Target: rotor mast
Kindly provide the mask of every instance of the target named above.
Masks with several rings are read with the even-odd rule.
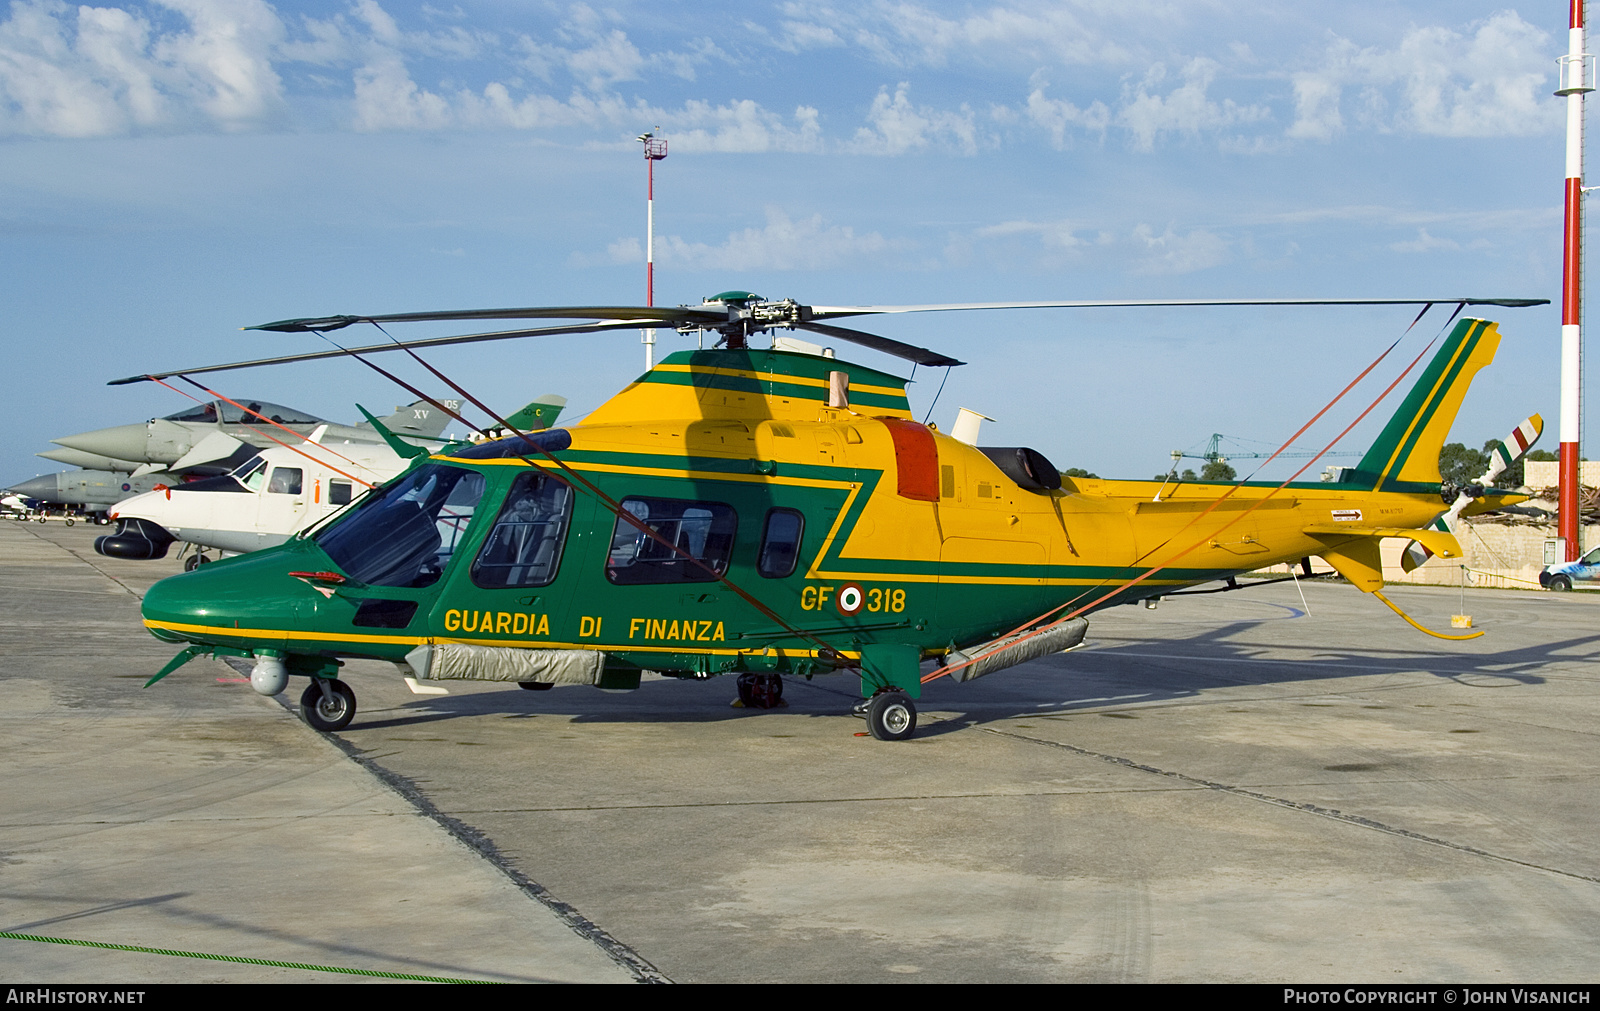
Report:
[[[665,139],[657,138],[653,132],[647,132],[636,138],[642,143],[647,166],[647,231],[646,254],[646,307],[653,306],[653,242],[654,234],[653,219],[653,180],[654,162],[667,157],[667,143]],[[654,361],[655,329],[651,328],[641,329],[641,339],[645,349],[645,370],[653,369]]]

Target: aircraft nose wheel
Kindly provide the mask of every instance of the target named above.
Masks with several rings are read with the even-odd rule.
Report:
[[[200,566],[208,563],[212,560],[204,554],[197,553],[190,556],[185,562],[185,571],[191,572]]]
[[[891,741],[910,739],[915,730],[917,718],[916,708],[910,698],[899,692],[885,692],[869,699],[865,713],[871,735],[878,740]]]
[[[306,724],[319,731],[326,732],[338,731],[350,723],[356,711],[356,695],[349,686],[339,679],[314,678],[301,695],[299,707],[302,717]]]

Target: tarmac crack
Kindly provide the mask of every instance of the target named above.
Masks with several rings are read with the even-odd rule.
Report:
[[[1128,758],[1098,752],[1066,743],[1046,740],[992,728],[979,728],[987,733],[1031,744],[1058,749],[1127,768],[1173,779],[1197,787],[1229,794],[1287,809],[1315,815],[1344,823],[1497,861],[1600,885],[1600,878],[1512,857],[1391,825],[1372,819],[1309,803],[1293,801],[1240,787],[1208,780],[1140,763]]]
[[[321,736],[457,840],[477,853],[508,877],[524,893],[549,910],[578,935],[589,941],[641,983],[673,983],[671,979],[641,955],[583,915],[572,905],[559,899],[525,874],[505,855],[485,832],[443,811],[426,796],[411,779],[379,765],[361,753],[355,745],[334,734]]]
[[[31,530],[26,531],[43,543],[49,544],[79,560],[118,586],[137,599],[142,600],[143,595],[103,569],[93,561],[85,557],[74,550],[42,536],[38,532]]]

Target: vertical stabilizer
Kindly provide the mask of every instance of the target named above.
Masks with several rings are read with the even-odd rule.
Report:
[[[1436,491],[1441,479],[1437,459],[1456,417],[1467,390],[1477,371],[1492,361],[1501,339],[1496,324],[1480,319],[1463,319],[1458,323],[1352,475],[1345,476],[1381,491],[1404,492]]]

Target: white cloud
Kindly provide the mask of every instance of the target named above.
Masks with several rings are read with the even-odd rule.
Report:
[[[891,99],[887,88],[880,89],[867,115],[869,125],[858,129],[853,142],[847,148],[855,153],[897,155],[925,148],[936,142],[952,142],[965,154],[975,153],[979,139],[972,111],[964,105],[955,112],[913,106],[908,97],[909,84],[901,82]]]
[[[123,8],[70,7],[58,0],[18,0],[0,27],[0,131],[60,137],[108,136],[149,129],[173,129],[201,125],[231,130],[257,126],[283,113],[282,83],[272,66],[272,49],[282,38],[285,30],[270,6],[260,0],[163,0],[160,4],[184,18],[185,29],[159,33],[149,20]]]
[[[1098,99],[1082,110],[1070,101],[1050,98],[1045,93],[1046,84],[1036,76],[1034,87],[1026,100],[1027,119],[1049,132],[1056,150],[1068,147],[1069,129],[1076,128],[1103,135],[1111,119],[1110,109]]]
[[[1180,235],[1169,225],[1161,235],[1156,235],[1150,225],[1140,224],[1133,231],[1132,243],[1138,252],[1135,273],[1150,275],[1164,275],[1188,273],[1220,265],[1230,260],[1229,244],[1223,237],[1203,229],[1195,229]]]
[[[1038,222],[1025,220],[1013,220],[976,229],[973,234],[981,239],[998,239],[1025,236],[1035,237],[1043,246],[1065,249],[1087,245],[1087,241],[1076,236],[1073,223],[1069,221]]]
[[[1033,64],[1076,65],[1117,63],[1128,58],[1127,51],[1098,30],[1088,26],[1067,4],[1056,2],[995,5],[952,18],[924,4],[879,0],[870,4],[836,7],[825,3],[793,2],[783,5],[782,39],[791,51],[822,46],[851,45],[864,50],[885,63],[898,67],[943,66],[954,60],[1014,64],[1020,60]]]
[[[720,245],[690,242],[674,235],[657,240],[656,262],[683,269],[734,271],[753,269],[774,270],[818,270],[836,267],[863,256],[878,255],[901,246],[874,232],[858,235],[852,227],[825,224],[820,214],[795,220],[782,210],[771,206],[766,211],[767,225],[733,233]],[[643,252],[636,239],[623,239],[608,246],[608,257],[616,262],[643,262]]]
[[[1164,96],[1150,93],[1165,80],[1166,70],[1162,64],[1155,64],[1138,85],[1129,91],[1117,116],[1118,123],[1133,133],[1135,149],[1143,151],[1152,150],[1156,140],[1162,133],[1175,132],[1191,135],[1270,118],[1270,109],[1260,105],[1239,105],[1229,98],[1220,103],[1210,100],[1206,92],[1215,78],[1220,65],[1211,59],[1197,58],[1190,61],[1182,71],[1183,82]]]
[[[1456,252],[1491,248],[1491,243],[1482,237],[1464,245],[1452,239],[1435,237],[1423,228],[1418,228],[1418,237],[1414,240],[1394,243],[1389,246],[1392,251],[1404,253],[1426,253],[1440,251]]]
[[[1348,127],[1347,119],[1379,130],[1457,137],[1523,136],[1560,129],[1563,107],[1547,98],[1554,56],[1549,35],[1511,11],[1503,11],[1469,27],[1469,35],[1436,26],[1411,29],[1394,49],[1361,48],[1340,37],[1329,43],[1320,68],[1294,75],[1296,118],[1288,131],[1290,137],[1328,141]],[[1355,90],[1354,103],[1346,109],[1346,90]]]

